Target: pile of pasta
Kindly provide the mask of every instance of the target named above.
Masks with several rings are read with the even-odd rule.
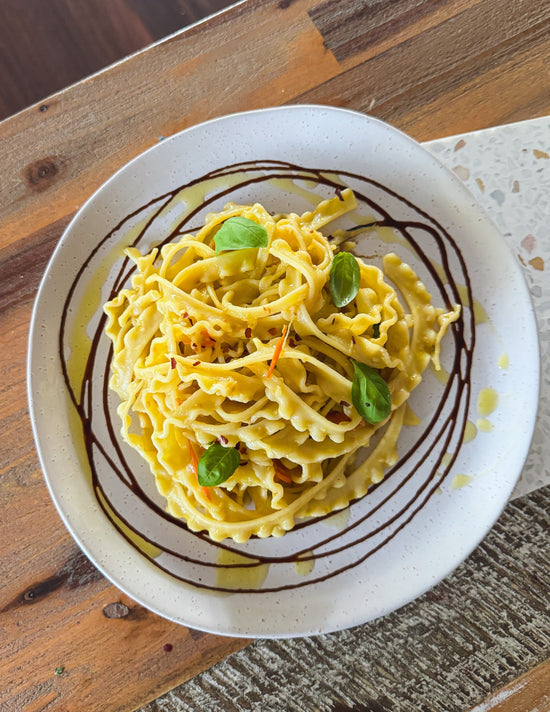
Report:
[[[280,536],[294,527],[296,520],[324,515],[346,507],[350,501],[363,496],[397,459],[397,440],[404,421],[407,400],[431,360],[439,368],[440,340],[450,323],[459,316],[459,306],[450,312],[432,305],[430,294],[415,272],[394,253],[385,255],[382,270],[359,259],[360,285],[354,300],[338,309],[331,299],[328,282],[333,258],[340,248],[320,232],[325,225],[355,207],[354,194],[346,189],[308,213],[273,216],[260,205],[227,204],[223,211],[208,215],[202,229],[142,256],[135,247],[126,251],[136,266],[130,285],[104,306],[108,318],[106,332],[113,344],[110,386],[118,395],[123,438],[146,459],[172,516],[183,518],[192,531],[206,531],[215,542],[229,537],[239,543],[254,537]],[[386,382],[391,396],[391,412],[382,422],[370,424],[354,409],[350,395],[354,373],[352,359],[376,369]],[[268,246],[216,252],[213,238],[222,224],[234,215],[247,218],[266,228]],[[197,461],[214,441],[239,452],[239,464],[233,474],[219,486],[203,487],[197,478]]]

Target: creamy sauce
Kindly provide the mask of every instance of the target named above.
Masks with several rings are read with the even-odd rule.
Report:
[[[449,381],[450,375],[448,371],[442,367],[436,369],[431,363],[431,369],[433,374],[436,378],[442,385],[446,385]]]
[[[498,403],[498,392],[492,388],[484,388],[479,392],[477,406],[479,415],[483,417],[490,415],[496,408]]]
[[[253,589],[251,590],[260,589],[267,576],[269,569],[269,565],[260,563],[258,560],[248,558],[228,549],[223,548],[219,548],[217,555],[216,584],[218,588],[225,589],[232,591]]]
[[[350,516],[350,511],[349,506],[323,520],[324,525],[328,527],[337,531],[343,531],[348,524]]]
[[[276,179],[270,182],[280,189],[299,196],[304,199],[313,206],[317,205],[319,201],[319,195],[314,190],[315,184],[310,183],[312,189],[310,190],[301,186],[297,185],[293,179]]]
[[[474,316],[477,324],[486,323],[490,323],[490,319],[486,310],[478,300],[474,299],[470,302],[468,298],[468,285],[460,285],[458,288],[461,300],[464,305],[471,306],[473,303]]]
[[[418,415],[414,412],[408,402],[405,409],[404,425],[409,426],[417,426],[421,424],[421,420]]]
[[[163,552],[158,548],[145,538],[141,536],[132,529],[116,514],[108,503],[103,493],[99,491],[98,498],[112,521],[123,535],[139,550],[149,558],[153,559],[159,556]]]
[[[494,424],[486,418],[479,418],[477,421],[477,427],[479,431],[486,433],[492,432],[494,429]]]
[[[302,560],[298,560],[294,562],[293,566],[296,573],[300,576],[306,576],[310,574],[313,570],[315,566],[315,558],[312,551],[306,553],[311,555],[311,558]]]
[[[463,441],[465,444],[474,440],[477,434],[477,430],[476,426],[472,421],[468,420],[466,426]]]
[[[458,474],[454,476],[452,481],[451,486],[453,490],[459,489],[471,483],[473,479],[471,476],[464,474]]]

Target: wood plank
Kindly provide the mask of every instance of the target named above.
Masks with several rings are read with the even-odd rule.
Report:
[[[325,42],[343,55],[342,73],[296,98],[300,102],[326,103],[352,107],[383,119],[405,130],[418,140],[427,140],[550,113],[550,77],[545,68],[549,51],[550,5],[545,3],[529,3],[529,8],[512,0],[506,0],[497,6],[491,2],[452,4],[454,14],[445,17],[439,4],[435,2],[433,13],[394,36],[390,22],[382,27],[388,34],[378,31],[376,44],[359,52],[342,44],[341,36],[353,31],[355,16],[351,15],[340,25],[336,39],[325,38]],[[323,17],[310,13],[323,33]],[[367,41],[357,36],[357,48]]]
[[[42,102],[0,124],[3,170],[0,188],[0,392],[1,396],[0,485],[4,576],[0,583],[0,639],[2,643],[0,707],[8,709],[115,710],[144,703],[245,645],[246,641],[197,634],[151,615],[118,592],[87,563],[65,531],[49,499],[34,450],[26,406],[25,379],[26,340],[32,301],[48,258],[70,217],[93,191],[120,166],[162,137],[202,120],[227,112],[293,102],[320,101],[375,113],[422,139],[550,112],[550,96],[545,61],[550,48],[547,40],[548,4],[529,0],[515,4],[496,0],[425,3],[413,19],[410,0],[398,0],[373,20],[375,35],[344,44],[351,20],[369,4],[350,1],[340,23],[329,21],[330,3],[313,0],[250,0]],[[476,634],[495,646],[496,633],[489,635],[473,610],[462,609],[462,618],[454,617],[457,642],[448,654],[463,662],[474,649]],[[540,587],[533,574],[538,549],[533,545],[527,567],[533,575],[530,594],[515,566],[511,586],[525,593],[535,621]],[[442,590],[443,600],[424,598],[423,603],[444,618],[455,614],[446,602],[457,600],[452,588]],[[494,630],[504,606],[487,591],[491,603],[479,602]],[[510,620],[510,636],[521,636],[530,623],[511,608],[503,611]],[[401,624],[403,649],[407,650],[407,621],[397,615],[379,626]],[[390,677],[393,663],[378,647],[380,675]],[[489,678],[482,678],[483,699],[492,688]],[[523,660],[515,658],[509,670],[525,669]],[[487,558],[480,557],[473,570],[483,572]],[[430,48],[436,48],[442,62],[433,62]],[[437,663],[430,648],[418,652]],[[459,41],[469,31],[476,32],[473,40]],[[488,558],[498,567],[500,553]],[[303,650],[311,652],[313,644],[304,641]],[[63,675],[53,675],[58,666],[64,666]],[[396,629],[385,629],[386,642]],[[170,654],[162,648],[168,642],[173,646]]]
[[[279,103],[313,86],[324,77],[336,75],[338,67],[306,13],[308,3],[303,1],[284,10],[289,16],[282,26],[278,15],[282,12],[277,3],[252,0],[233,9],[234,24],[229,25],[225,13],[182,35],[171,38],[141,54],[77,85],[69,92],[55,95],[44,104],[32,107],[0,124],[0,149],[5,157],[5,179],[0,186],[0,202],[3,206],[3,220],[0,226],[0,245],[13,240],[30,229],[35,230],[70,214],[119,167],[164,136],[216,115]],[[251,82],[248,69],[251,65],[260,67]],[[265,56],[272,59],[265,63],[260,60]]]
[[[231,4],[231,0],[106,0],[28,0],[5,0],[0,5],[0,120],[57,91],[162,38]]]
[[[547,660],[504,687],[470,710],[470,712],[548,712],[550,708],[550,661]]]
[[[404,128],[420,140],[528,117],[550,112],[550,80],[542,65],[547,52],[548,4],[531,2],[531,13],[524,3],[509,3],[503,12],[496,0],[485,0],[482,15],[478,3],[455,6],[451,3],[447,20],[440,5],[414,27],[419,34],[409,37],[410,31],[382,37],[381,54],[367,60],[372,47],[340,64],[327,48],[331,41],[329,27],[313,22],[315,2],[300,0],[289,5],[266,0],[252,0],[180,36],[175,37],[74,87],[70,92],[54,95],[41,107],[35,106],[0,125],[0,146],[5,157],[4,181],[0,187],[0,201],[5,207],[0,240],[14,238],[14,223],[24,232],[31,223],[34,229],[72,213],[112,172],[158,139],[204,119],[238,110],[294,102],[330,103],[369,112]],[[487,32],[475,28],[491,25],[490,44],[472,57],[472,47],[487,41]],[[484,99],[474,111],[468,104],[473,90]],[[444,51],[445,61],[433,64],[431,51]],[[502,56],[508,57],[500,81],[495,79]],[[445,23],[453,20],[453,35],[448,39]],[[528,80],[540,66],[539,83]],[[250,66],[258,67],[251,82],[247,70]],[[464,42],[461,38],[474,34],[474,40]],[[235,18],[235,25],[228,26],[228,17]],[[42,195],[48,190],[47,207]]]
[[[31,306],[44,266],[65,224],[64,220],[26,239],[19,253],[10,245],[0,253],[0,271],[8,277],[0,281],[0,352],[3,356],[0,366],[0,394],[2,405],[2,437],[0,441],[0,487],[3,558],[3,576],[0,582],[0,611],[2,650],[0,662],[0,709],[41,711],[47,703],[56,708],[70,702],[71,709],[112,711],[133,708],[159,695],[228,654],[243,647],[248,641],[205,635],[164,620],[131,601],[108,582],[80,551],[62,525],[47,492],[32,440],[26,402],[25,366],[28,320]],[[121,617],[112,617],[109,613],[118,602],[124,604]],[[127,679],[128,669],[136,676],[132,682]],[[65,667],[62,675],[55,675],[55,668]],[[164,644],[173,646],[169,653],[163,648]]]
[[[159,695],[235,650],[244,646],[247,642],[200,633],[167,621],[141,607],[109,585],[72,542],[60,541],[56,547],[44,549],[45,557],[57,561],[61,555],[65,561],[61,568],[52,569],[46,578],[31,581],[0,611],[6,622],[2,664],[4,689],[0,695],[0,707],[13,710],[42,710],[48,701],[55,709],[102,710],[109,712],[123,709],[130,710]],[[86,597],[86,607],[80,605],[83,592]],[[17,611],[17,615],[6,616],[7,611]],[[98,655],[98,643],[103,651]]]
[[[2,80],[2,89],[0,93],[0,119],[50,94],[71,84],[121,58],[144,47],[160,37],[153,36],[137,14],[129,10],[125,0],[49,0],[47,4],[40,0],[6,0],[0,4],[0,25]]]

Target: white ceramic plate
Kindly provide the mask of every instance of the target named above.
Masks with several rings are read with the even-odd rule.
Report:
[[[502,510],[521,471],[533,431],[538,394],[538,346],[534,316],[522,275],[498,233],[463,185],[418,144],[384,123],[354,112],[318,106],[291,106],[227,116],[189,129],[159,143],[116,173],[81,209],[66,230],[48,266],[37,297],[31,327],[28,365],[30,409],[36,442],[48,487],[63,521],[84,552],[109,579],[132,598],[161,615],[194,628],[229,635],[271,637],[314,634],[349,627],[386,614],[420,595],[454,569],[483,538]],[[460,299],[464,305],[460,329],[446,336],[443,355],[444,368],[454,372],[446,383],[430,372],[412,395],[411,405],[423,422],[402,432],[399,464],[377,489],[339,515],[298,528],[279,539],[226,545],[247,558],[241,559],[163,516],[163,503],[145,463],[119,439],[115,400],[106,389],[109,345],[102,333],[102,305],[115,285],[123,283],[122,248],[136,241],[143,251],[166,239],[183,220],[191,229],[200,224],[204,209],[217,210],[228,200],[262,202],[269,210],[302,212],[321,197],[334,194],[336,184],[350,185],[361,198],[358,214],[342,220],[349,227],[353,221],[386,220],[396,225],[366,233],[358,242],[357,253],[377,256],[392,249],[417,269],[439,305]],[[493,411],[480,420],[478,397],[487,404],[498,396]],[[270,557],[270,565],[255,565],[253,556]]]

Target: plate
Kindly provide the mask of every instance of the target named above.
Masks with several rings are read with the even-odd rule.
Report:
[[[533,432],[538,394],[539,357],[535,319],[523,276],[496,229],[459,180],[417,143],[383,122],[352,111],[320,106],[289,106],[230,115],[195,126],[160,142],[121,169],[90,198],[68,226],[51,259],[38,292],[31,324],[28,363],[28,392],[34,434],[47,485],[63,522],[86,555],[116,586],[150,610],[186,626],[225,635],[265,637],[312,635],[353,626],[383,616],[419,596],[452,571],[484,537],[503,509],[521,471]],[[356,213],[342,220],[377,222],[379,227],[358,237],[356,252],[376,261],[390,249],[415,268],[432,293],[436,306],[459,301],[464,305],[460,326],[444,337],[442,375],[429,371],[409,401],[420,422],[405,428],[400,440],[400,459],[380,485],[336,515],[299,526],[281,538],[218,545],[167,515],[145,462],[120,439],[115,399],[106,386],[109,370],[109,342],[103,334],[103,302],[129,278],[121,252],[132,243],[144,251],[164,241],[182,224],[189,232],[200,225],[205,213],[222,207],[227,201],[260,202],[274,212],[302,212],[340,186],[350,185],[360,200]]]

